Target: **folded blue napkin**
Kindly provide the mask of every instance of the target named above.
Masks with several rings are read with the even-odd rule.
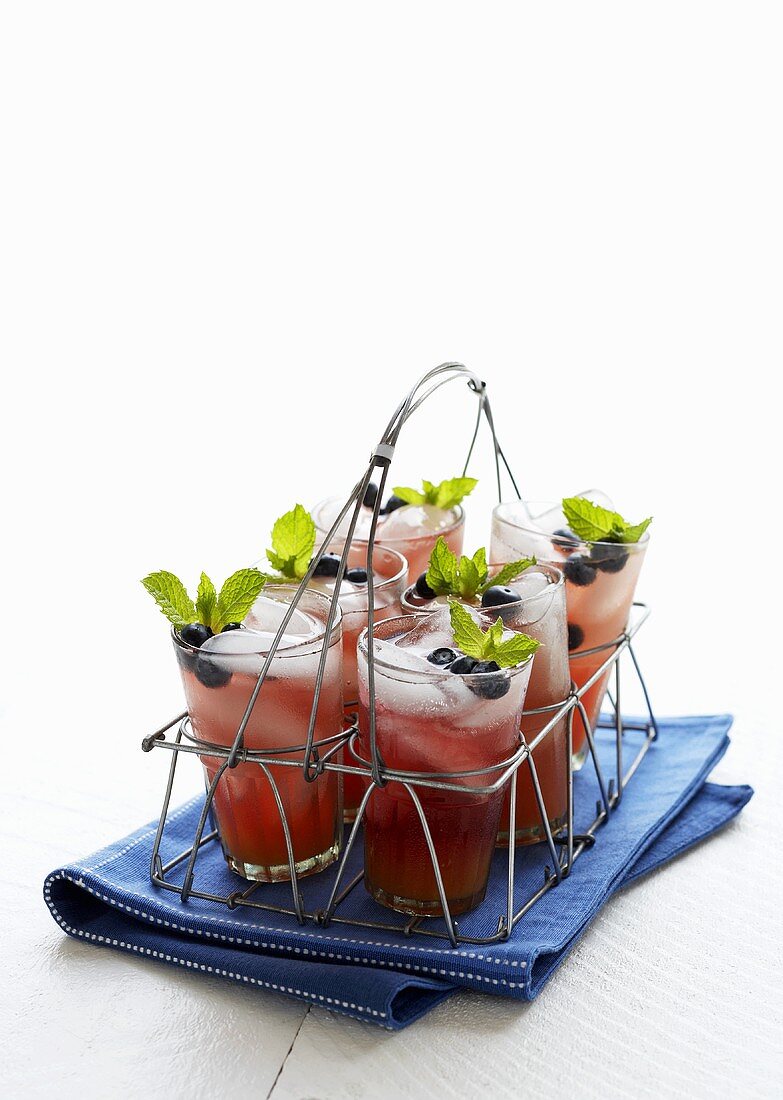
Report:
[[[51,872],[44,885],[44,897],[55,920],[70,936],[281,993],[395,1030],[412,1023],[460,986],[526,1000],[534,998],[611,894],[710,835],[735,816],[753,796],[750,786],[720,787],[704,781],[729,744],[730,716],[675,718],[659,721],[660,738],[653,743],[609,822],[600,828],[596,845],[577,860],[569,877],[545,894],[519,922],[507,941],[482,947],[462,944],[453,949],[446,940],[401,933],[406,919],[380,907],[358,885],[338,909],[339,922],[322,929],[311,922],[300,928],[293,917],[241,907],[234,910],[195,897],[183,904],[177,894],[153,887],[148,877],[155,822],[86,859]],[[460,933],[471,936],[491,935],[505,903],[506,854],[497,852],[484,905],[459,919]],[[210,843],[199,853],[194,888],[225,895],[247,884],[227,869],[218,844]],[[204,796],[197,797],[169,815],[161,850],[164,863],[190,845]],[[519,850],[515,880],[518,903],[543,882],[544,867],[550,860],[544,844]],[[598,788],[589,764],[575,778],[575,825],[585,829],[594,816]],[[308,911],[324,906],[334,880],[334,869],[301,882]],[[291,905],[290,885],[261,886],[265,902]],[[598,748],[607,775],[612,773],[613,739],[599,730]],[[360,919],[392,924],[401,930],[370,929],[349,922]],[[346,880],[361,867],[362,853],[358,842]],[[642,734],[626,733],[628,760]]]

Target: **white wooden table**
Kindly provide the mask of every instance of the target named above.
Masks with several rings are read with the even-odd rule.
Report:
[[[736,655],[720,677],[715,675],[714,654],[696,655],[687,681],[663,649],[663,624],[653,621],[641,651],[660,713],[735,708],[737,715],[730,752],[715,774],[729,782],[752,782],[758,793],[738,820],[719,835],[610,902],[538,999],[529,1005],[461,991],[403,1033],[392,1034],[293,1001],[181,972],[67,939],[55,925],[41,899],[41,882],[50,868],[118,836],[156,814],[165,765],[138,750],[139,736],[171,710],[170,684],[161,685],[155,709],[149,696],[128,699],[128,714],[112,727],[104,722],[100,692],[79,711],[80,685],[64,672],[52,674],[67,703],[59,713],[33,716],[50,751],[21,783],[16,747],[6,749],[2,781],[2,929],[3,979],[0,1003],[5,1095],[12,1097],[172,1097],[227,1095],[230,1086],[277,1100],[410,1096],[651,1097],[766,1097],[780,1084],[781,991],[780,976],[781,892],[773,844],[781,779],[779,755],[780,720],[765,685],[764,667],[749,653]],[[5,744],[17,747],[24,719],[14,705],[2,715]],[[88,755],[83,738],[98,737],[104,753]],[[760,694],[751,704],[750,682]]]

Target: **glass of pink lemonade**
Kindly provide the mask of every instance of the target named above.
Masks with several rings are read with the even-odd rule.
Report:
[[[450,548],[458,555],[462,552],[465,516],[460,501],[476,486],[476,480],[471,478],[455,478],[435,486],[425,481],[423,491],[400,489],[415,502],[409,503],[394,494],[386,501],[379,515],[376,531],[376,543],[391,547],[407,559],[410,577],[414,578],[426,569],[430,554],[439,536],[443,536]],[[322,501],[313,508],[311,514],[321,537],[328,533],[346,502],[343,498],[334,497]],[[378,489],[372,482],[368,487],[354,533],[353,544],[366,547]],[[338,537],[346,538],[352,512],[350,510],[337,531]],[[446,502],[447,507],[431,502],[438,500]]]
[[[535,713],[541,708],[550,708],[565,701],[570,689],[570,680],[567,645],[565,587],[562,573],[550,565],[538,564],[530,566],[513,577],[505,577],[506,584],[494,587],[490,581],[505,568],[504,563],[489,564],[489,588],[471,598],[448,596],[423,597],[412,584],[403,595],[403,609],[410,612],[429,613],[438,610],[450,599],[459,598],[463,603],[499,615],[508,629],[524,633],[540,642],[533,664],[520,728],[529,745],[552,717],[553,712]],[[568,771],[566,718],[562,718],[535,749],[533,757],[550,827],[554,834],[566,825]],[[517,797],[515,837],[517,845],[541,841],[545,835],[528,765],[524,764],[516,771]],[[502,846],[508,843],[508,794],[501,819],[498,841]]]
[[[611,654],[611,647],[594,653],[584,652],[617,640],[626,628],[649,538],[646,530],[636,542],[623,542],[580,539],[570,530],[560,503],[551,503],[523,505],[519,502],[497,504],[492,514],[491,557],[532,555],[561,569],[565,579],[571,676],[578,689],[585,685]],[[581,698],[592,729],[596,726],[611,672],[606,672]],[[579,716],[574,719],[574,753],[584,760],[585,736]]]
[[[462,673],[461,668],[475,669],[476,662],[459,654],[446,609],[428,616],[408,615],[379,623],[374,640],[376,744],[385,768],[428,775],[447,772],[459,791],[415,786],[434,843],[449,909],[455,915],[475,907],[484,898],[503,805],[504,788],[490,793],[478,791],[499,779],[502,769],[477,776],[457,774],[503,764],[520,746],[519,725],[532,663],[530,656],[514,667]],[[415,804],[401,781],[391,780],[371,793],[364,818],[365,887],[383,905],[408,914],[437,915],[443,912],[426,838]],[[369,734],[368,637],[366,630],[359,639],[360,750],[365,760],[370,758]],[[497,616],[474,615],[481,627],[491,626]]]
[[[196,647],[185,642],[176,628],[172,631],[192,726],[197,741],[230,748],[277,630],[296,591],[292,586],[266,586],[239,628],[215,634]],[[308,591],[301,596],[262,685],[244,733],[245,748],[296,761],[303,761],[319,658],[325,634],[329,602],[321,593]],[[249,880],[278,881],[291,879],[284,831],[272,786],[258,763],[241,761],[235,768],[225,770],[215,789],[213,812],[228,867]],[[337,859],[342,841],[342,786],[340,773],[325,771],[313,782],[306,782],[301,766],[268,765],[282,801],[290,831],[297,876],[318,872]],[[341,732],[343,720],[341,622],[338,608],[328,644],[328,651],[315,728],[315,742],[328,742]],[[223,760],[204,753],[201,757],[207,783],[213,780]]]

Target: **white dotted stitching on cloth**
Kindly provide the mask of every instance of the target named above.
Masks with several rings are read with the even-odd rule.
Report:
[[[60,914],[51,898],[49,882],[63,877],[73,882],[70,877],[57,874],[47,881],[44,891],[45,900],[58,924],[70,935],[84,939],[156,958],[167,962],[248,983],[318,1002],[339,1007],[342,1014],[358,1019],[365,1020],[369,1018],[386,1019],[387,1013],[353,1003],[280,984],[272,983],[223,969],[219,967],[206,965],[171,954],[134,944],[126,940],[106,937],[75,928],[69,925]],[[366,1015],[361,1016],[346,1009],[353,1009]],[[389,1024],[379,1024],[389,1030],[393,1030]]]
[[[527,962],[520,960],[511,960],[458,949],[440,949],[409,944],[396,944],[330,935],[328,940],[365,946],[379,947],[432,954],[440,954],[480,960],[502,966],[525,967]],[[242,929],[285,934],[290,930],[257,924],[234,921],[228,918],[216,918],[200,914],[198,919],[222,925],[229,924]],[[86,872],[93,873],[128,852],[143,840],[155,835],[158,825],[137,837],[124,848],[91,867],[82,868]],[[173,821],[182,816],[201,800],[201,796],[196,796],[167,817],[167,821]],[[193,930],[163,920],[162,924],[193,934]],[[301,932],[297,935],[319,940],[325,938],[314,933]],[[95,875],[109,887],[115,885],[103,876]],[[253,941],[237,937],[238,942],[259,946]],[[137,911],[116,903],[135,915],[142,915]],[[220,935],[220,939],[234,942],[234,938]],[[83,883],[66,876],[78,885],[83,887]],[[115,902],[101,895],[110,905]],[[502,983],[514,988],[516,983]],[[195,934],[203,934],[198,929]],[[207,936],[214,935],[206,932]],[[493,979],[479,979],[489,981]]]
[[[469,972],[432,967],[421,964],[402,963],[395,960],[381,960],[340,952],[318,950],[261,940],[255,940],[195,929],[156,917],[152,917],[142,910],[135,909],[107,895],[94,890],[81,880],[64,873],[57,873],[52,879],[65,879],[115,908],[119,908],[144,919],[192,935],[200,935],[230,943],[240,943],[250,946],[305,954],[332,959],[417,971],[455,978],[455,977],[504,986],[510,989],[521,988],[525,983],[489,977]],[[436,952],[440,954],[451,953],[506,965],[525,967],[525,962],[496,959],[473,952]],[[398,947],[415,948],[401,945],[341,938],[340,942],[392,948]],[[297,931],[297,935],[321,940],[316,934]],[[49,900],[49,879],[46,885],[47,902],[54,913],[53,903]],[[288,929],[263,929],[286,934]],[[199,920],[213,920],[217,919],[199,915]],[[100,876],[95,876],[108,885],[113,885]],[[415,950],[425,951],[428,949],[419,947]]]

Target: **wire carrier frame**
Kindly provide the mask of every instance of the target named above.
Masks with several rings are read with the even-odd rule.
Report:
[[[473,771],[433,773],[400,772],[383,767],[376,743],[374,647],[373,643],[374,591],[368,583],[368,614],[369,760],[358,753],[356,715],[347,727],[316,743],[316,719],[340,585],[365,494],[375,469],[381,470],[367,545],[367,574],[372,577],[376,528],[391,461],[403,425],[432,394],[449,382],[463,379],[477,399],[477,417],[463,473],[467,471],[483,415],[489,427],[493,444],[498,496],[502,500],[501,463],[519,500],[521,495],[497,438],[485,383],[460,363],[444,363],[425,374],[396,409],[366,468],[315,555],[280,623],[230,747],[203,742],[194,735],[186,711],[141,741],[144,752],[160,747],[173,753],[151,857],[150,874],[154,886],[179,894],[182,902],[194,897],[236,908],[241,906],[293,916],[300,925],[310,921],[324,927],[336,923],[448,940],[453,947],[461,943],[484,945],[507,939],[516,924],[542,896],[568,876],[575,861],[596,842],[597,832],[620,803],[624,790],[659,731],[632,642],[650,610],[638,601],[625,631],[615,641],[580,652],[580,656],[605,652],[605,659],[581,689],[572,684],[568,696],[556,704],[523,713],[550,717],[529,745],[520,734],[520,746],[510,758],[496,765]],[[539,888],[523,900],[515,896],[516,845],[508,844],[506,900],[492,936],[473,937],[462,935],[449,907],[435,847],[417,788],[431,788],[480,796],[496,793],[509,786],[509,838],[514,838],[516,821],[516,774],[521,767],[528,768],[550,859]],[[346,867],[358,836],[365,809],[375,790],[392,780],[402,784],[416,809],[432,863],[443,916],[413,916],[404,924],[339,917],[339,906],[364,877],[362,872],[345,882]],[[253,897],[266,883],[251,882],[246,889],[223,896],[194,889],[195,868],[202,847],[220,838],[211,818],[212,803],[223,774],[240,763],[256,763],[271,786],[284,834],[291,878],[292,906],[268,904]],[[325,629],[305,744],[280,750],[246,750],[243,735],[281,639],[321,557],[352,508]],[[364,776],[369,782],[340,859],[326,908],[307,909],[296,871],[290,828],[271,766],[300,768],[306,782],[315,782],[324,770]],[[160,854],[179,756],[184,753],[213,758],[221,762],[208,788],[191,846],[164,864]],[[565,716],[567,741],[567,803],[565,828],[553,836],[536,768],[536,749]],[[582,699],[586,692],[612,670],[615,690],[608,693],[614,712],[614,774],[606,781],[598,757],[595,740]],[[599,792],[595,818],[583,833],[574,833],[573,766],[574,718],[579,714]],[[621,713],[621,657],[627,653],[644,696],[649,718],[639,723],[624,723]],[[636,728],[645,735],[630,765],[624,767],[624,731]],[[186,862],[182,884],[171,883],[166,876]],[[484,778],[484,785],[465,787],[458,779]],[[343,755],[359,763],[343,763]],[[444,929],[431,926],[442,920]],[[387,912],[379,903],[379,916]]]

